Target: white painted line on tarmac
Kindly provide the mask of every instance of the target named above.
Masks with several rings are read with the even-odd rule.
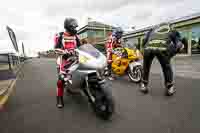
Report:
[[[6,103],[9,97],[13,91],[14,87],[16,83],[17,78],[16,80],[15,78],[15,80],[13,80],[8,89],[8,93],[0,99],[0,108]]]
[[[7,95],[6,93],[3,97],[2,95],[2,99],[0,96],[0,109],[3,108],[4,104],[7,102],[9,97],[13,91],[14,87],[16,84],[17,78],[18,80],[19,72],[20,72],[22,67],[23,67],[24,63],[22,63],[20,67],[17,69],[16,74],[17,74],[15,79],[12,80],[7,89],[8,90]]]

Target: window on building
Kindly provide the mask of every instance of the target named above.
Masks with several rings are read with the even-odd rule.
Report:
[[[129,46],[139,49],[140,49],[140,38],[127,38],[126,40],[125,38],[125,43],[129,44]]]
[[[86,38],[87,38],[87,32],[83,32],[85,33],[81,33],[79,36],[81,39]]]
[[[179,53],[183,54],[187,54],[188,52],[188,47],[189,35],[189,31],[185,30],[178,30],[181,36],[181,39],[184,44],[184,49]]]
[[[140,49],[140,38],[134,38],[132,44],[133,42],[134,47],[137,47],[135,48]]]
[[[90,30],[86,33],[88,33],[88,42],[92,44],[95,44],[96,42],[96,32],[94,30]]]
[[[200,25],[192,27],[192,41],[191,42],[192,54],[199,54],[200,52]]]
[[[100,31],[96,31],[96,37],[99,38],[103,38],[104,36],[104,31],[98,30]]]
[[[95,38],[96,34],[97,33],[93,30],[89,30],[91,31],[88,31],[88,37],[91,38]]]

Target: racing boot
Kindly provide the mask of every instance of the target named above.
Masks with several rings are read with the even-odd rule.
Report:
[[[142,93],[146,94],[150,91],[149,90],[147,86],[147,84],[143,83],[141,83],[140,90]]]
[[[57,96],[57,106],[56,104],[57,108],[63,108],[64,106],[63,96]]]
[[[57,83],[57,102],[56,106],[59,108],[63,108],[64,106],[63,95],[64,91],[63,93],[64,89],[64,85],[62,80],[58,80]]]
[[[114,76],[112,75],[111,75],[107,78],[111,81],[115,80]]]
[[[170,85],[168,85],[166,90],[166,94],[164,95],[169,96],[175,95],[174,94],[176,91],[176,89],[174,85],[172,84]]]

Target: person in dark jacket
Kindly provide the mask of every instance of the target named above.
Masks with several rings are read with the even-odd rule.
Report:
[[[173,76],[173,71],[170,62],[171,58],[181,51],[184,47],[183,43],[181,41],[180,33],[172,28],[170,24],[166,23],[162,23],[162,24],[155,26],[152,28],[150,30],[146,35],[143,45],[144,45],[144,51],[143,70],[143,76],[140,91],[144,93],[148,93],[149,88],[148,87],[149,78],[149,74],[152,62],[155,56],[157,58],[161,65],[164,75],[166,90],[166,96],[170,96],[174,94],[176,90],[174,85]]]

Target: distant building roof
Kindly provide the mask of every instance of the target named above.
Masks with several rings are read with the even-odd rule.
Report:
[[[194,19],[200,17],[200,12],[198,13],[196,13],[186,16],[176,19],[170,21],[170,23],[176,23],[189,20]]]
[[[89,24],[88,25],[92,26],[101,27],[109,27],[107,28],[112,27],[113,27],[113,26],[101,23],[102,22],[92,21],[87,23]]]
[[[117,28],[111,25],[104,24],[100,22],[94,21],[89,21],[91,22],[87,22],[89,23],[83,27],[81,27],[78,31],[78,33],[80,33],[87,29],[94,28],[101,28],[99,29],[104,28],[109,28],[107,29],[112,28],[112,29]]]
[[[125,34],[124,35],[124,36],[137,33],[140,32],[144,32],[149,30],[154,26],[151,26],[147,27],[140,29],[129,32]]]
[[[169,23],[173,24],[181,22],[190,20],[200,17],[200,13],[195,13],[193,14],[179,18],[178,19],[170,20]],[[123,35],[125,36],[129,36],[129,35],[141,32],[144,32],[149,30],[155,25],[151,25],[153,26],[150,26],[140,29],[129,32]]]

